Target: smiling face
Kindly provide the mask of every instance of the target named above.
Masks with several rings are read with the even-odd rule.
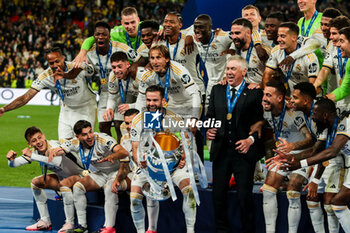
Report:
[[[165,73],[167,68],[167,65],[169,61],[169,59],[164,57],[158,49],[154,49],[150,51],[149,60],[152,68],[155,72],[160,73]]]
[[[275,87],[266,86],[264,89],[264,93],[262,101],[262,104],[265,111],[271,111],[277,107],[283,100],[283,95],[279,94]]]
[[[48,54],[47,53],[46,58],[47,60],[50,68],[51,68],[54,73],[59,66],[64,72],[64,63],[65,57],[61,54],[58,52],[52,52]]]
[[[266,21],[265,26],[265,30],[268,40],[272,40],[276,41],[278,36],[278,28],[281,22],[278,19],[274,18],[267,18]]]
[[[103,27],[97,27],[95,30],[94,34],[94,38],[96,42],[97,48],[101,49],[106,48],[109,46],[110,37],[110,33],[107,28]]]
[[[161,97],[161,93],[159,91],[156,91],[152,92],[146,92],[146,106],[148,111],[152,112],[156,112],[157,110],[161,111],[162,107],[165,102],[165,99]]]
[[[239,85],[242,81],[247,72],[247,69],[242,69],[242,66],[240,61],[236,60],[229,60],[227,63],[225,72],[227,79],[228,84],[233,87],[235,87]]]
[[[177,16],[173,14],[167,14],[165,18],[163,23],[164,31],[165,36],[171,37],[178,34],[179,33],[182,26],[182,25],[179,20]]]
[[[141,31],[141,39],[143,43],[148,47],[146,48],[150,48],[152,45],[153,40],[155,36],[155,33],[151,27],[147,28],[143,28]]]
[[[306,97],[300,93],[300,90],[296,89],[295,89],[292,94],[292,97],[290,101],[292,105],[292,107],[294,111],[301,111],[305,109],[307,105],[308,102]]]
[[[321,28],[323,35],[326,39],[329,39],[330,35],[330,29],[328,25],[329,25],[329,21],[333,18],[325,17],[323,16],[321,19]]]
[[[126,126],[126,128],[130,136],[131,125],[133,118],[137,115],[135,112],[135,114],[128,116],[124,116],[124,122]]]
[[[254,29],[257,29],[261,20],[261,16],[260,15],[257,11],[256,9],[252,8],[251,9],[247,9],[242,11],[242,18],[248,19],[252,24]]]
[[[194,22],[194,32],[196,36],[201,43],[209,42],[211,35],[212,26],[211,26],[207,20],[197,19]]]
[[[339,47],[339,41],[340,35],[338,30],[336,30],[338,29],[334,27],[330,27],[330,35],[329,39],[332,40],[333,46]]]
[[[247,36],[249,39],[250,35],[250,29],[243,26],[234,24],[234,25],[231,26],[231,37],[233,41],[236,48],[238,49],[242,49],[246,44],[248,40],[247,41]]]
[[[291,49],[295,49],[297,40],[297,35],[296,35],[291,32],[290,32],[289,28],[285,27],[280,27],[278,30],[278,38],[277,40],[279,44],[281,49],[289,50]]]
[[[314,9],[315,8],[316,0],[298,0],[297,3],[300,11],[304,13],[305,12],[307,12]]]
[[[340,34],[339,43],[340,48],[342,53],[342,57],[350,57],[350,43],[348,39],[346,38],[344,34]]]
[[[94,134],[91,128],[92,127],[85,127],[87,128],[83,128],[80,134],[75,135],[82,144],[84,148],[91,148],[93,146],[94,142]]]
[[[140,20],[138,16],[134,13],[133,14],[127,15],[122,15],[121,22],[122,25],[130,36],[132,37],[136,37],[138,33],[138,28]]]
[[[36,133],[30,137],[28,141],[28,145],[35,148],[35,150],[36,150],[41,154],[45,153],[47,149],[47,143],[45,135],[39,132]]]
[[[112,70],[115,76],[120,80],[126,78],[129,72],[128,68],[130,67],[130,63],[127,61],[115,61],[111,63]]]

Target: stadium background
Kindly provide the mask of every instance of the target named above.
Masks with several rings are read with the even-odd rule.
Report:
[[[213,28],[222,28],[229,31],[232,20],[240,17],[242,6],[254,3],[260,10],[262,18],[261,26],[263,27],[265,18],[270,12],[279,10],[285,13],[288,20],[296,22],[301,15],[295,0],[275,1],[263,1],[241,0],[237,1],[223,0],[152,0],[148,1],[140,0],[77,0],[73,1],[65,0],[36,0],[32,1],[18,0],[7,2],[0,0],[0,94],[7,88],[29,88],[32,82],[47,66],[44,56],[45,49],[53,45],[59,44],[62,48],[68,61],[72,60],[79,51],[81,44],[86,37],[92,35],[94,23],[100,20],[107,20],[111,26],[120,25],[120,12],[124,6],[135,6],[138,10],[141,20],[152,19],[161,23],[167,12],[172,11],[182,12],[185,27],[190,26],[196,16],[202,13],[209,14],[213,20]],[[39,163],[14,169],[8,167],[6,157],[7,152],[12,149],[20,154],[22,149],[26,147],[26,142],[23,135],[26,128],[34,125],[40,127],[49,139],[57,139],[57,127],[59,110],[59,106],[33,106],[29,105],[4,114],[0,119],[0,186],[10,186],[29,187],[30,181],[34,176],[41,174]],[[343,14],[349,16],[350,2],[343,0],[334,1],[322,0],[317,2],[317,10],[322,11],[327,7],[334,7],[341,10]]]

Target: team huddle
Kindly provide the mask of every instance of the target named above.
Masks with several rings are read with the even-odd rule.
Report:
[[[207,143],[213,165],[213,197],[216,232],[231,232],[227,212],[229,183],[233,173],[237,187],[242,232],[255,232],[254,202],[252,192],[255,176],[262,174],[260,159],[265,156],[267,171],[262,188],[266,233],[275,232],[278,212],[277,193],[285,184],[288,203],[288,232],[297,233],[302,211],[301,189],[308,189],[307,203],[314,231],[320,233],[325,232],[323,207],[327,215],[328,231],[332,233],[339,232],[340,224],[344,231],[350,233],[350,212],[347,206],[350,201],[350,152],[348,148],[350,136],[350,66],[347,62],[350,55],[350,20],[337,9],[327,8],[321,13],[316,10],[316,0],[298,0],[299,9],[305,15],[297,23],[287,22],[281,12],[271,12],[265,20],[265,29],[260,28],[261,17],[258,8],[250,4],[242,9],[242,17],[233,21],[229,32],[219,29],[213,30],[210,15],[199,15],[190,28],[182,29],[182,16],[174,12],[166,14],[162,25],[150,20],[140,21],[135,7],[126,7],[121,11],[122,25],[111,28],[109,24],[102,21],[95,23],[94,35],[85,40],[78,55],[72,62],[66,61],[61,49],[56,46],[45,51],[49,68],[40,74],[26,93],[0,109],[0,115],[25,105],[43,88],[51,88],[60,97],[60,110],[58,126],[58,140],[48,140],[40,128],[33,126],[24,131],[28,145],[17,158],[17,152],[10,150],[7,155],[9,167],[17,167],[36,161],[40,163],[43,175],[32,179],[31,188],[41,219],[25,230],[51,230],[51,223],[44,189],[56,190],[62,197],[66,222],[58,232],[88,232],[86,192],[104,189],[105,226],[97,232],[114,233],[119,200],[118,191],[130,191],[130,209],[134,225],[138,233],[156,233],[159,213],[159,201],[169,198],[176,200],[174,184],[179,188],[183,196],[183,209],[187,233],[195,232],[196,210],[200,202],[196,182],[206,189],[207,181],[203,165],[204,144]],[[147,128],[147,113],[152,113],[152,120],[159,119],[159,127]],[[218,121],[220,126],[210,125],[201,130],[200,123],[206,120]],[[145,224],[144,196],[147,202],[148,228]],[[91,89],[92,81],[98,84],[98,94]],[[152,173],[161,166],[162,176]],[[111,136],[112,125],[116,131],[117,139]],[[100,132],[94,132],[97,119]],[[74,225],[76,213],[78,225]]]

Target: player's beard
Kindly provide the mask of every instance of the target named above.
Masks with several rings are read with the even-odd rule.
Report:
[[[241,39],[237,38],[233,40],[235,45],[236,48],[238,49],[242,49],[246,42],[247,41],[243,38]],[[240,42],[237,44],[234,42],[236,42]]]
[[[161,112],[162,108],[162,106],[157,106],[155,109],[152,105],[152,109],[151,106],[147,106],[147,110],[151,112],[156,112],[157,111]]]
[[[320,134],[328,127],[327,124],[322,122],[318,120],[314,120],[314,121],[316,125],[317,130],[317,134]]]

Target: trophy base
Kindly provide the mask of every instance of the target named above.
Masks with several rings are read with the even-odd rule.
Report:
[[[168,187],[166,182],[161,183],[161,185],[160,185],[162,188],[160,192],[158,192],[152,188],[151,184],[147,182],[143,185],[142,190],[143,194],[147,197],[153,200],[159,201],[163,201],[169,199],[171,195]]]

